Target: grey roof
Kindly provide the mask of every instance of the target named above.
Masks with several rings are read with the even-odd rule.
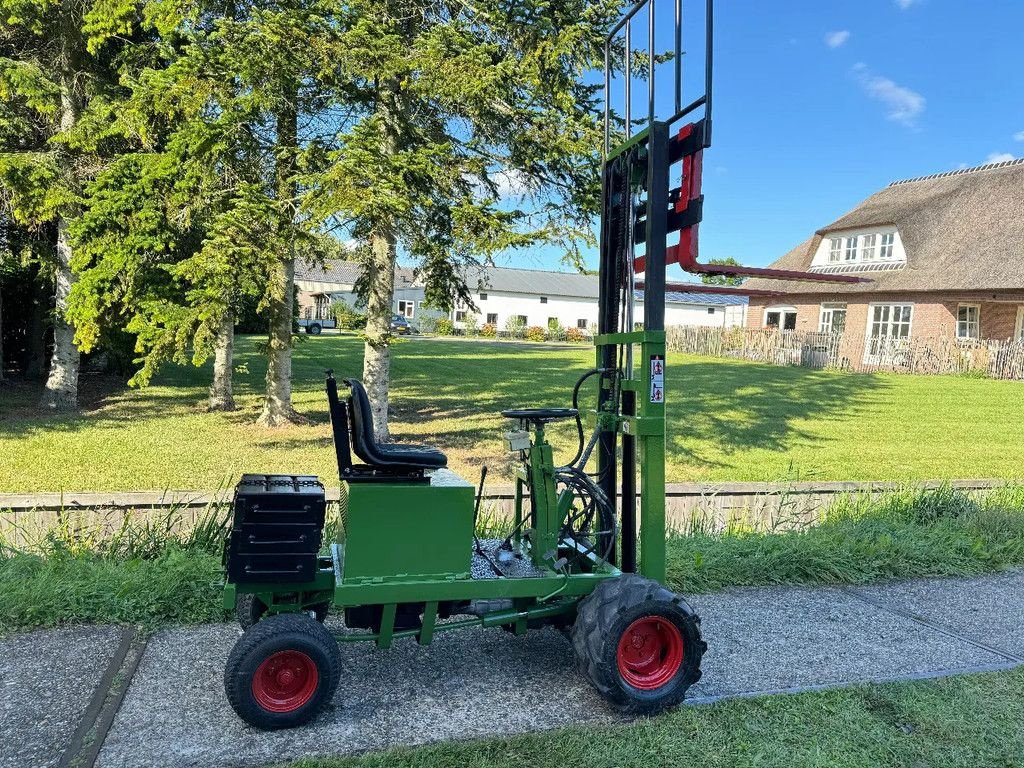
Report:
[[[874,194],[845,215],[826,226],[772,264],[777,269],[807,270],[822,239],[827,233],[895,224],[906,251],[908,261],[903,269],[865,273],[872,282],[860,284],[818,283],[755,279],[746,282],[746,288],[806,294],[847,294],[880,292],[1021,290],[1024,286],[1024,160],[1014,160],[896,182]]]
[[[295,269],[295,279],[310,282],[349,284],[354,284],[361,274],[362,266],[356,262],[340,260],[330,260],[322,265],[312,263],[302,259],[297,259]],[[401,267],[396,267],[395,274],[395,288],[407,287],[415,283],[415,277],[412,269]]]
[[[750,302],[747,296],[737,295],[715,294],[699,292],[688,292],[668,291],[665,295],[665,304],[685,304],[705,306],[737,306],[746,305]],[[636,301],[644,301],[644,292],[637,289],[634,293]]]
[[[482,267],[471,271],[467,278],[467,284],[471,290],[537,294],[548,294],[556,296],[598,299],[599,292],[598,277],[577,273],[497,267]]]

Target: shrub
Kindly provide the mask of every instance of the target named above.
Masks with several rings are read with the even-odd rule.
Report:
[[[479,333],[479,325],[478,318],[475,314],[467,313],[463,322],[463,326],[464,334],[468,337],[476,337]]]
[[[495,324],[490,323],[486,323],[481,327],[480,332],[480,336],[487,338],[493,338],[497,336],[497,329]]]
[[[511,338],[522,338],[525,330],[525,323],[521,321],[518,317],[512,316],[505,322],[505,330],[507,335]]]
[[[454,323],[448,318],[440,318],[436,324],[435,331],[438,335],[449,336],[454,335]]]
[[[436,315],[426,314],[421,316],[417,325],[420,332],[429,334],[437,332],[437,327],[439,319]]]
[[[564,341],[566,338],[566,330],[556,318],[552,318],[548,324],[548,339],[555,341]]]
[[[335,319],[340,329],[345,330],[364,330],[367,322],[367,315],[358,312],[344,300],[338,300],[333,302],[330,308],[330,313]]]
[[[568,341],[577,343],[586,341],[586,337],[584,333],[581,329],[575,327],[566,328],[566,340]]]
[[[534,342],[542,342],[546,340],[547,335],[545,329],[539,326],[531,326],[525,330],[525,335],[528,340]]]

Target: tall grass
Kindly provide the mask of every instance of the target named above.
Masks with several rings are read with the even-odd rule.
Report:
[[[901,578],[968,575],[1024,563],[1024,487],[1005,487],[982,497],[945,487],[934,490],[906,490],[873,497],[867,494],[846,496],[833,503],[818,519],[758,529],[741,520],[730,521],[722,531],[714,531],[708,518],[696,518],[686,531],[673,531],[667,542],[669,582],[674,589],[691,592],[712,591],[728,587],[780,584],[857,584]]]
[[[895,578],[968,575],[1024,564],[1024,487],[1006,487],[983,496],[947,488],[845,496],[811,521],[783,500],[780,514],[758,526],[738,516],[721,528],[711,517],[695,517],[686,530],[671,532],[667,541],[668,583],[680,592],[713,591],[732,586],[791,584],[859,584]],[[146,627],[218,620],[225,616],[220,608],[221,552],[229,518],[227,506],[210,507],[185,526],[181,509],[148,516],[126,514],[117,525],[83,524],[84,514],[69,513],[26,545],[16,546],[0,531],[0,631],[73,622],[135,623]],[[511,523],[496,507],[482,507],[476,529],[482,537],[503,537]],[[336,506],[329,506],[324,541],[333,541],[339,524]],[[26,531],[19,531],[19,541],[25,541]]]

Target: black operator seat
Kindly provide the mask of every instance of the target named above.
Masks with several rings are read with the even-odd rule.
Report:
[[[345,379],[344,383],[349,386],[351,393],[350,409],[352,420],[353,449],[356,455],[368,465],[383,468],[405,468],[428,469],[447,467],[447,458],[445,454],[433,447],[418,445],[387,443],[382,444],[377,442],[374,435],[374,425],[369,399],[361,382],[355,379]]]
[[[578,409],[570,408],[521,408],[519,409],[509,409],[501,411],[501,415],[507,418],[518,419],[522,422],[530,422],[536,424],[542,424],[568,418],[574,418],[579,414]]]

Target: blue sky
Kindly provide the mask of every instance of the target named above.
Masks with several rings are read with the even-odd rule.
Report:
[[[1024,155],[1024,0],[907,0],[811,1],[717,0],[715,9],[715,143],[705,154],[705,218],[700,230],[702,259],[731,256],[750,265],[767,264],[889,182]],[[548,249],[509,256],[507,266],[559,269],[560,251]],[[670,35],[672,1],[660,0],[656,22]],[[663,76],[658,98],[670,101],[670,85]],[[686,43],[692,60],[702,55],[694,43]]]

